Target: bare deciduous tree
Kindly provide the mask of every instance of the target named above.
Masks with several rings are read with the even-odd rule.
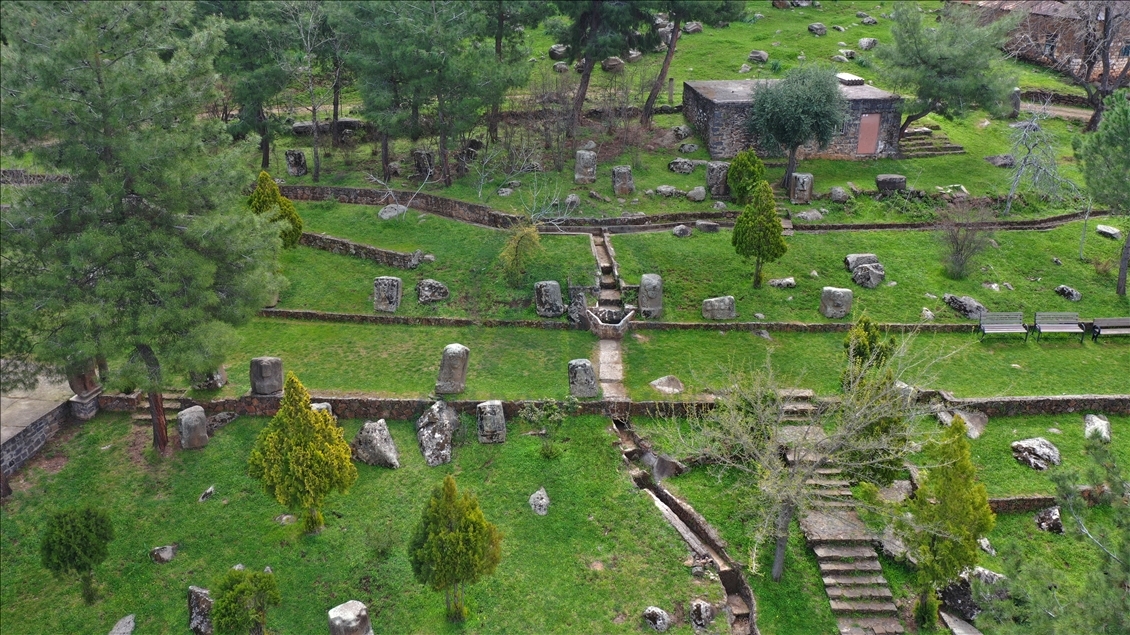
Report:
[[[1009,216],[1016,192],[1021,182],[1025,181],[1038,193],[1046,199],[1058,199],[1065,188],[1076,193],[1078,189],[1073,182],[1061,176],[1058,170],[1055,134],[1042,125],[1049,117],[1050,101],[1044,103],[1042,108],[1030,113],[1029,119],[1013,129],[1012,138],[1012,151],[1015,161],[1012,171],[1012,177],[1004,215]]]
[[[294,46],[287,46],[280,42],[272,42],[272,48],[281,68],[300,83],[311,115],[313,147],[312,153],[313,167],[312,180],[318,182],[320,175],[318,112],[333,95],[324,87],[317,69],[319,53],[333,38],[333,33],[326,28],[324,7],[321,1],[286,0],[272,3],[283,22],[289,26],[289,34],[294,42]]]
[[[964,201],[958,203],[953,207],[939,213],[939,221],[937,225],[937,234],[944,250],[944,259],[947,275],[954,279],[964,278],[973,259],[988,246],[991,236],[984,225],[991,220],[990,214],[987,210],[975,207]]]

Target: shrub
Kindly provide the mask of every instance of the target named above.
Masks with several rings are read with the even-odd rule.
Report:
[[[962,204],[940,214],[941,218],[936,231],[943,248],[945,271],[953,279],[961,279],[965,277],[972,262],[989,244],[990,233],[975,224],[989,219],[988,213],[984,210],[978,209],[966,204]]]
[[[738,153],[732,160],[727,175],[727,179],[733,201],[739,205],[745,206],[751,202],[754,189],[758,183],[765,180],[765,172],[764,165],[752,149]]]
[[[556,15],[548,18],[543,21],[543,28],[546,34],[552,38],[555,43],[567,43],[570,38],[570,31],[572,27],[572,21],[569,17],[562,15]]]
[[[528,266],[543,250],[540,240],[540,235],[534,225],[526,223],[514,227],[511,231],[510,235],[499,256],[507,280],[511,285],[516,286],[520,284]]]
[[[297,246],[302,235],[303,223],[292,201],[282,196],[277,185],[267,172],[261,171],[258,177],[255,189],[251,194],[248,200],[248,206],[254,215],[262,215],[272,211],[275,213],[269,218],[270,222],[284,221],[287,225],[279,232],[285,248],[292,248]]]
[[[40,551],[43,566],[59,576],[69,573],[78,574],[81,578],[83,599],[88,604],[92,604],[96,598],[93,586],[93,568],[104,561],[108,555],[108,544],[114,537],[112,522],[106,512],[89,507],[64,510],[50,516],[44,528]]]
[[[212,618],[215,629],[220,633],[263,633],[266,622],[266,611],[269,607],[280,605],[281,596],[273,573],[261,572],[252,572],[242,569],[230,569],[214,583],[215,597],[212,612]]]
[[[775,73],[779,73],[782,69],[782,64],[780,60],[774,59],[770,61],[769,66],[771,72]]]

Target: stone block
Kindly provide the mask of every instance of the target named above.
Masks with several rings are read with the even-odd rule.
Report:
[[[659,274],[642,274],[638,297],[638,301],[640,309],[640,314],[643,318],[650,319],[656,318],[661,315],[663,308],[663,298],[662,279]]]
[[[469,349],[461,344],[454,343],[446,346],[442,354],[439,374],[435,388],[435,394],[457,394],[463,392],[465,388],[469,358]]]
[[[904,175],[890,174],[881,174],[876,176],[876,186],[880,192],[903,191],[907,189],[907,180]]]
[[[578,184],[591,184],[596,182],[597,156],[595,151],[580,150],[576,151],[574,182]]]
[[[568,364],[568,373],[570,394],[579,398],[591,398],[598,397],[600,393],[595,371],[590,359],[573,359]]]
[[[330,635],[374,635],[367,608],[363,602],[352,600],[331,608],[328,612],[329,631]]]
[[[400,278],[391,276],[382,276],[374,278],[373,286],[374,290],[373,294],[374,306],[374,311],[393,313],[397,310],[401,301],[403,286]]]
[[[256,396],[275,395],[282,391],[284,378],[282,360],[276,357],[258,357],[252,359],[250,363],[250,374],[251,394]]]
[[[814,183],[814,178],[812,174],[808,173],[793,173],[790,188],[790,199],[793,204],[809,204],[811,201]]]
[[[549,318],[555,318],[559,317],[565,313],[566,307],[563,301],[560,285],[557,281],[539,281],[534,285],[535,307],[536,312],[540,317]]]
[[[853,292],[849,289],[830,287],[824,287],[822,291],[820,306],[820,313],[826,317],[833,319],[839,319],[845,317],[850,314],[852,306],[853,296]]]
[[[737,317],[735,300],[734,296],[722,296],[724,297],[709,298],[703,301],[702,306],[702,314],[705,319],[720,320],[734,319]]]
[[[613,190],[617,196],[626,196],[634,193],[635,189],[631,166],[627,165],[614,166],[612,170]]]
[[[706,175],[706,187],[712,199],[723,199],[728,200],[730,196],[728,184],[728,172],[730,165],[728,162],[716,161],[712,161],[707,164]]]
[[[207,446],[209,439],[207,431],[208,423],[204,409],[200,406],[192,406],[177,413],[177,428],[181,449],[197,449]]]
[[[478,437],[480,443],[504,443],[506,439],[506,422],[502,402],[498,400],[492,400],[477,404],[477,417]]]

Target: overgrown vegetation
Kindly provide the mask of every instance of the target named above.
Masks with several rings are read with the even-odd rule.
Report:
[[[107,559],[109,542],[114,539],[114,529],[109,515],[104,511],[87,506],[82,508],[65,509],[51,515],[48,519],[41,538],[40,551],[43,566],[61,578],[66,574],[77,574],[81,580],[83,601],[87,604],[93,604],[97,597],[93,582],[93,569]]]

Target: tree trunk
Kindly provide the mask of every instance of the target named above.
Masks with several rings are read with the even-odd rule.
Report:
[[[389,155],[389,136],[387,132],[381,132],[381,150],[382,172],[382,177],[387,185],[390,181],[391,175]]]
[[[798,148],[796,147],[789,148],[789,155],[786,170],[782,184],[789,196],[791,197],[791,178],[797,166],[797,160],[796,156]]]
[[[932,108],[918,113],[908,115],[899,130],[899,139],[901,139],[909,125],[909,124],[922,118],[932,112]]]
[[[569,129],[569,136],[572,136],[575,129],[581,122],[585,99],[592,72],[595,65],[594,61],[586,57],[580,82],[574,99],[573,110],[571,117]]]
[[[450,187],[452,184],[452,179],[449,162],[447,144],[447,140],[448,132],[446,128],[445,103],[442,96],[437,96],[437,126],[439,130],[439,150],[441,166],[441,178],[445,187]]]
[[[675,50],[677,41],[680,33],[680,19],[677,16],[672,23],[671,40],[668,44],[668,49],[661,68],[659,75],[654,83],[641,113],[640,121],[641,125],[650,128],[651,121],[656,101],[666,79]]]
[[[340,62],[334,62],[338,65],[338,69],[335,74],[332,90],[333,97],[331,131],[332,146],[335,148],[339,147],[341,142],[341,133],[339,129],[338,122],[340,114],[340,95],[341,91],[340,70]]]
[[[153,430],[153,444],[156,449],[162,452],[166,449],[168,440],[167,424],[161,391],[161,371],[159,361],[151,347],[143,344],[136,346],[136,351],[146,365],[149,376],[148,399]]]
[[[1101,98],[1094,107],[1094,110],[1085,128],[1085,132],[1092,132],[1096,131],[1103,117],[1105,106]]]
[[[501,0],[500,0],[496,9],[496,14],[497,20],[495,34],[495,47],[496,57],[500,65],[503,63],[503,38],[505,26],[505,13],[503,9]],[[488,117],[488,134],[491,142],[496,142],[499,140],[498,135],[498,126],[500,115],[501,99],[504,97],[500,95],[498,99],[494,101],[491,106],[491,111]]]
[[[783,504],[779,511],[776,526],[776,546],[773,566],[771,574],[774,582],[779,582],[783,574],[786,552],[789,526],[795,511],[795,507],[791,501]]]
[[[1127,291],[1127,282],[1128,266],[1130,266],[1130,232],[1127,232],[1127,236],[1121,253],[1118,279],[1116,291],[1119,296],[1125,296]]]
[[[313,146],[312,150],[313,166],[312,181],[318,183],[320,176],[320,170],[319,139],[317,113],[317,109],[316,105],[312,104],[313,138]]]
[[[762,270],[763,262],[761,258],[757,258],[755,262],[755,271],[754,280],[753,284],[754,288],[760,288],[762,281]]]
[[[271,142],[268,122],[266,114],[262,106],[260,106],[257,115],[256,115],[260,130],[261,169],[265,171],[269,169],[270,159],[270,148]]]

